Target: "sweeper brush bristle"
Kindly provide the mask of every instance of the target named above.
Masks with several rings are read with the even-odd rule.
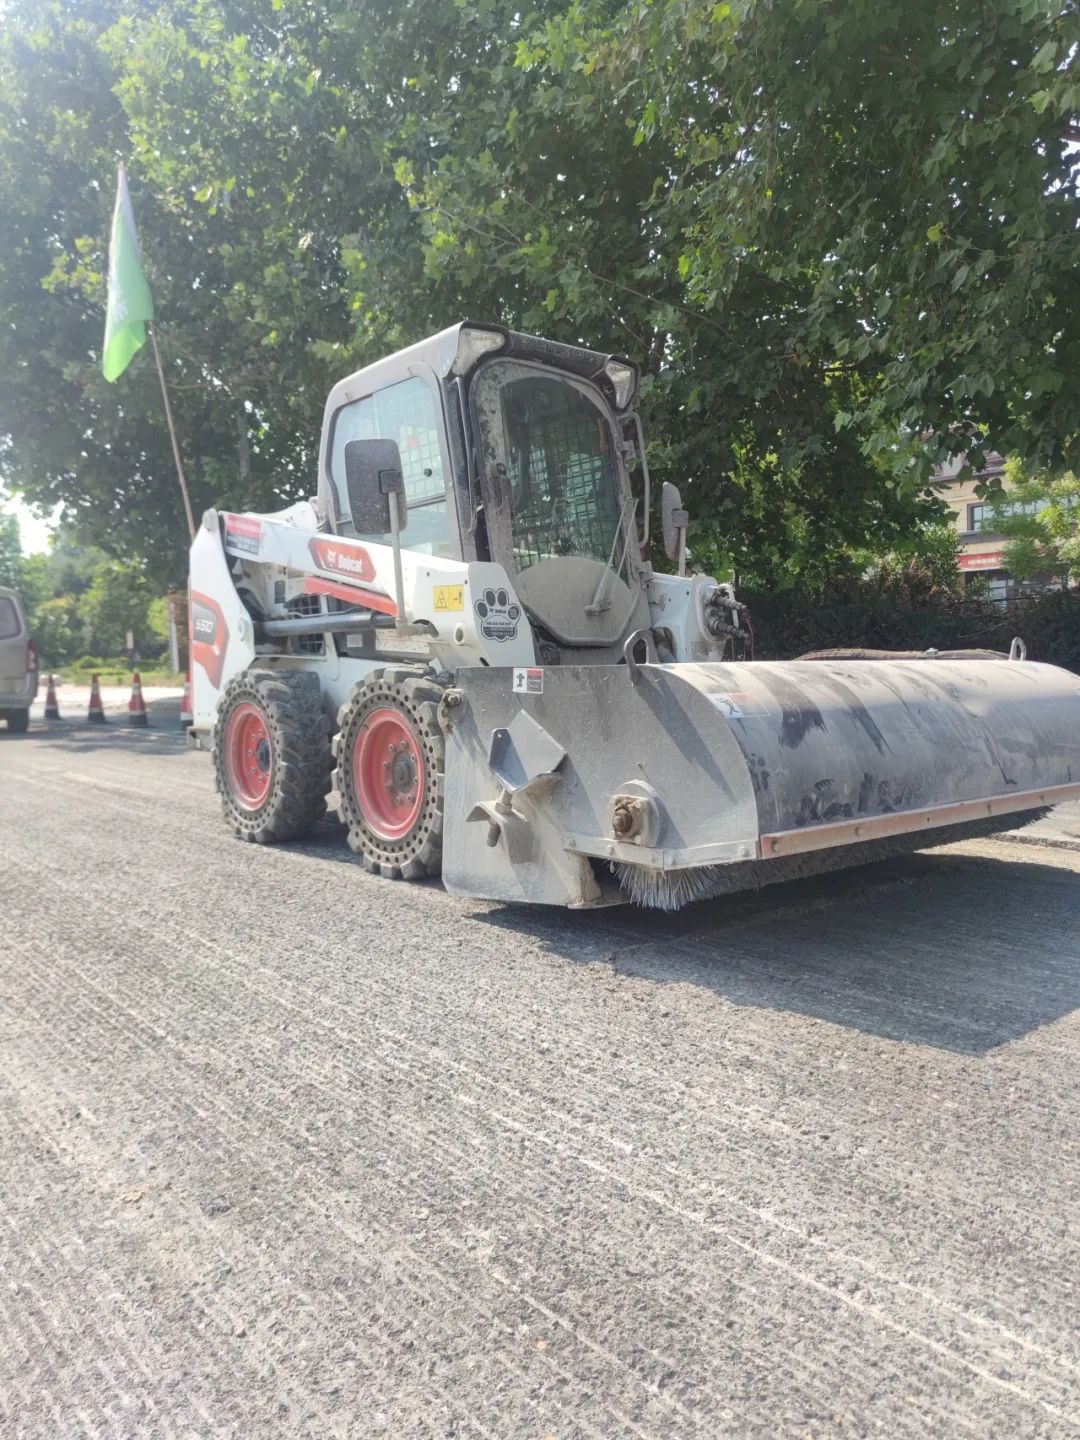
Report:
[[[906,855],[932,847],[1018,829],[1046,815],[1046,808],[887,838],[770,860],[745,861],[722,865],[663,870],[613,861],[611,868],[623,892],[633,903],[646,908],[674,911],[696,901],[796,880]]]

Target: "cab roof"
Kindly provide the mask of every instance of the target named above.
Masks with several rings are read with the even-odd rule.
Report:
[[[444,380],[454,375],[467,376],[488,353],[541,364],[597,383],[617,410],[629,408],[637,391],[638,367],[624,357],[534,336],[486,323],[463,321],[382,359],[339,381],[331,390],[326,407],[327,417],[343,405],[408,376],[414,367],[428,367]],[[620,405],[606,367],[611,364],[627,367],[634,374],[628,397]],[[481,344],[485,334],[503,342],[480,350],[468,360],[469,340]]]

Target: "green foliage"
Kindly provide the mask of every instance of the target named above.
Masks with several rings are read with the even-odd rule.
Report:
[[[108,557],[99,547],[79,545],[61,535],[54,540],[46,554],[28,557],[24,564],[24,570],[35,569],[40,575],[40,582],[51,596],[65,595],[80,597],[90,586],[98,568]]]
[[[0,586],[18,589],[21,576],[22,562],[19,524],[16,515],[0,512]]]
[[[868,587],[900,607],[960,599],[966,594],[964,580],[959,568],[957,535],[954,523],[950,519],[926,526],[921,535],[907,547],[880,557],[868,557],[864,578]]]
[[[183,673],[142,662],[134,663],[126,657],[108,658],[86,655],[81,655],[72,661],[62,664],[57,673],[66,682],[81,685],[88,685],[93,674],[97,674],[102,684],[129,685],[133,672],[138,671],[144,690],[151,685],[169,686],[175,688],[183,685],[186,677]],[[60,702],[63,708],[64,698],[61,693]]]
[[[1071,470],[1055,477],[1044,471],[1026,472],[1018,458],[1006,463],[1005,478],[1006,489],[995,493],[992,511],[992,529],[1006,539],[1004,550],[1005,565],[1012,574],[1022,579],[1047,573],[1067,582],[1080,572],[1080,480]],[[1022,505],[1029,513],[1018,510]]]
[[[933,460],[986,443],[1055,470],[1075,461],[1080,419],[1076,157],[1068,142],[1077,108],[1075,8],[1022,0],[930,0],[914,8],[891,0],[633,0],[532,0],[319,0],[10,0],[0,45],[0,478],[42,507],[64,502],[64,527],[115,556],[139,557],[158,592],[185,577],[186,538],[151,356],[145,349],[115,387],[100,377],[106,239],[117,157],[126,159],[196,513],[209,504],[266,508],[312,491],[324,394],[340,375],[460,317],[486,318],[629,354],[644,366],[642,401],[656,478],[677,480],[695,521],[690,543],[722,568],[772,586],[814,583],[926,541],[939,507],[926,486]]]
[[[292,56],[288,39],[251,46],[227,29],[221,6],[183,6],[175,23],[170,5],[25,0],[7,7],[0,51],[0,183],[7,198],[0,219],[0,306],[4,351],[0,428],[9,438],[0,466],[10,486],[46,504],[65,501],[62,524],[81,541],[149,560],[163,584],[185,578],[187,544],[177,485],[149,346],[116,386],[100,375],[106,238],[118,155],[128,156],[132,187],[196,513],[213,502],[255,507],[310,488],[327,368],[308,347],[348,341],[349,314],[339,250],[364,185],[364,156],[339,157],[321,97],[304,91],[315,62]],[[330,201],[335,214],[325,236],[318,212]],[[240,23],[255,27],[258,5]]]
[[[19,592],[26,608],[31,629],[37,641],[44,669],[66,665],[88,649],[104,654],[116,654],[124,648],[128,630],[132,633],[137,650],[157,655],[168,640],[168,610],[165,598],[151,599],[152,587],[142,564],[111,560],[96,547],[80,547],[68,539],[58,539],[49,551],[24,558],[19,551],[17,522],[13,516],[0,515],[0,584],[9,584]],[[104,664],[92,655],[86,659],[90,669]]]
[[[50,573],[49,556],[40,553],[30,556],[23,556],[18,566],[16,586],[30,615],[33,616],[40,605],[57,593],[57,588]]]
[[[637,108],[640,134],[669,143],[673,153],[670,177],[657,196],[664,227],[675,214],[686,232],[681,261],[691,302],[727,314],[750,275],[772,284],[786,355],[835,375],[850,391],[835,414],[840,429],[854,427],[868,450],[907,464],[907,447],[889,448],[899,429],[920,439],[914,454],[922,470],[944,453],[978,452],[978,442],[1056,468],[1077,459],[1080,425],[1076,114],[1080,101],[1075,58],[1080,26],[1077,8],[1023,0],[926,0],[915,6],[882,0],[870,5],[822,0],[747,0],[718,6],[711,0],[664,0],[630,8],[622,25],[593,32],[596,57]]]
[[[148,583],[140,566],[118,561],[105,561],[96,567],[91,585],[79,601],[78,611],[84,630],[87,645],[105,654],[116,654],[125,648],[127,632],[132,632],[135,648],[141,648],[149,636],[147,618],[150,596]]]
[[[163,646],[167,645],[170,637],[169,604],[167,596],[160,596],[151,601],[148,607],[146,618],[146,630],[153,639]]]
[[[925,577],[912,585],[909,577],[896,576],[883,583],[878,578],[852,579],[786,591],[742,592],[752,611],[758,659],[791,659],[812,650],[854,646],[873,649],[904,650],[989,648],[1007,654],[1014,635],[1023,637],[1032,660],[1056,664],[1080,674],[1080,590],[1045,591],[1006,607],[969,593],[963,598],[926,588]]]
[[[61,596],[38,603],[31,613],[31,624],[39,649],[43,669],[54,669],[68,662],[83,646],[83,631],[76,600],[70,596]]]

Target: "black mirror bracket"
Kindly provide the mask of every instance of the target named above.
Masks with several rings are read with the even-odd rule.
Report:
[[[404,495],[404,490],[401,471],[380,471],[379,478],[380,490],[387,495],[389,502],[391,536],[392,540],[396,604],[395,629],[400,632],[406,628],[404,587],[401,548],[401,524]]]
[[[355,531],[360,534],[390,534],[393,555],[396,605],[395,629],[400,632],[407,630],[401,550],[401,534],[407,523],[407,512],[399,448],[394,440],[374,439],[351,440],[344,447],[346,479],[352,522]]]
[[[684,576],[686,572],[686,537],[689,520],[688,513],[682,506],[680,493],[677,487],[670,482],[664,482],[661,492],[661,512],[664,546],[666,555],[677,562],[679,576]]]

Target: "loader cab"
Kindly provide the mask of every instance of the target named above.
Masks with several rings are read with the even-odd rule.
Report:
[[[319,513],[334,532],[389,544],[389,536],[360,533],[352,522],[345,469],[345,446],[356,439],[393,439],[399,448],[407,512],[406,549],[452,558],[495,561],[505,567],[535,626],[563,659],[615,659],[625,635],[650,623],[641,573],[638,524],[647,523],[647,510],[632,494],[627,460],[644,449],[632,407],[637,387],[637,368],[621,358],[488,326],[465,324],[453,327],[356,374],[333,389],[327,407],[320,467]]]

